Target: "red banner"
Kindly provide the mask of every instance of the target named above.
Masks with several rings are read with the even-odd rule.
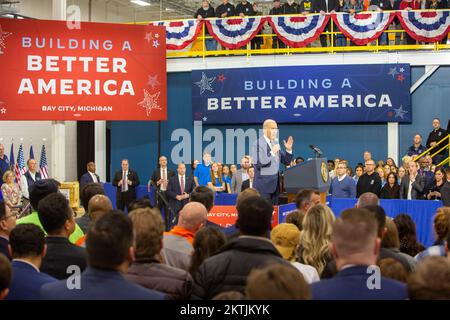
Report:
[[[225,206],[214,206],[208,214],[208,220],[217,224],[224,228],[230,227],[230,226],[234,225],[237,219],[238,215],[235,206],[229,206],[223,205]],[[273,219],[272,224],[272,228],[278,224],[278,213],[279,207],[274,205]]]
[[[0,120],[167,120],[165,28],[157,26],[96,23],[81,22],[78,29],[74,29],[64,21],[23,20],[15,19],[0,19]]]

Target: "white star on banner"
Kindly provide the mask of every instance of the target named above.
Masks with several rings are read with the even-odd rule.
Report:
[[[404,68],[400,68],[400,72],[402,73],[406,70]]]
[[[1,114],[6,114],[7,110],[6,108],[2,107],[0,110]]]
[[[12,33],[3,31],[1,25],[0,26],[0,54],[3,54],[2,48],[4,49],[6,48],[5,39],[11,35],[12,35]]]
[[[153,47],[157,48],[159,45],[160,45],[158,40],[154,40],[153,43]]]
[[[395,77],[398,73],[397,69],[395,68],[397,67],[390,68],[390,71],[388,73],[388,75],[391,75],[394,79]]]
[[[402,105],[397,109],[394,109],[395,115],[395,117],[400,117],[398,118],[404,119],[404,115],[409,112],[405,110],[403,110]]]
[[[144,93],[144,98],[140,103],[139,101],[138,105],[146,109],[147,115],[149,117],[153,109],[160,110],[162,110],[158,103],[158,99],[160,95],[160,91],[155,94],[151,94],[145,89],[143,89]]]
[[[148,80],[147,85],[152,87],[153,90],[155,88],[153,87],[160,85],[160,84],[157,78],[158,78],[158,76],[156,73],[155,75],[151,76],[153,75],[148,75]]]
[[[203,117],[203,121],[207,122],[205,121],[207,121],[207,117]]]
[[[147,32],[144,38],[146,40],[147,40],[148,43],[151,43],[149,42],[153,39],[152,34],[151,32]]]
[[[214,81],[216,78],[214,77],[210,78],[209,79],[203,71],[202,73],[202,77],[200,81],[194,83],[200,88],[200,95],[201,95],[207,90],[211,92],[214,92],[213,87],[212,89],[211,85]]]

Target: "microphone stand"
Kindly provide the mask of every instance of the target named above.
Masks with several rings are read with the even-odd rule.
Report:
[[[165,214],[168,214],[170,211],[170,214],[174,217],[171,222],[173,224],[175,223],[176,219],[176,215],[170,206],[166,198],[162,193],[160,189],[156,186],[154,182],[150,179],[150,184],[155,190],[156,195],[158,200],[158,196],[160,198],[168,212],[165,212]],[[166,227],[168,227],[167,225]]]

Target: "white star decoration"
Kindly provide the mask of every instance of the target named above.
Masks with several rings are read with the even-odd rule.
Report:
[[[162,109],[158,104],[158,99],[160,95],[160,91],[155,94],[151,94],[145,89],[143,89],[144,93],[144,98],[140,103],[139,101],[138,105],[146,109],[147,115],[149,117],[153,109],[159,110],[163,110]]]
[[[146,40],[147,40],[148,43],[151,43],[149,42],[153,39],[152,34],[151,32],[147,32],[144,38]]]
[[[394,109],[396,119],[398,117],[402,119],[404,119],[404,115],[409,112],[405,110],[403,110],[402,105],[397,109]]]
[[[403,73],[405,71],[404,68],[400,68],[400,72]]]
[[[153,47],[157,48],[159,45],[160,45],[158,40],[153,40]]]
[[[395,77],[398,73],[397,69],[395,68],[397,67],[390,68],[390,71],[388,73],[388,75],[392,75],[392,78],[396,78]]]
[[[202,77],[200,81],[194,83],[200,88],[200,95],[201,95],[207,90],[211,92],[214,92],[213,87],[212,89],[211,85],[214,81],[216,78],[214,77],[210,78],[209,79],[203,71],[202,73]]]
[[[7,109],[3,107],[0,109],[0,113],[2,114],[6,114],[7,110]]]
[[[159,34],[157,32],[154,36],[156,36],[154,37],[158,39],[159,38]]]
[[[156,73],[155,75],[151,76],[153,75],[148,75],[148,80],[147,85],[152,87],[153,90],[155,88],[153,87],[160,85],[160,84],[157,78],[158,76]]]
[[[207,121],[207,117],[203,117],[203,121],[207,122],[205,121]]]
[[[3,31],[0,24],[0,54],[3,54],[2,48],[4,49],[6,48],[5,39],[11,35],[12,35],[12,33]]]

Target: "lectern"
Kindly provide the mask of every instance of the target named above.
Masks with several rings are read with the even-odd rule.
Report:
[[[294,202],[296,194],[300,189],[310,188],[319,190],[321,199],[321,203],[326,204],[326,197],[331,183],[328,170],[326,158],[316,158],[286,169],[284,173],[284,187],[288,195],[288,202]]]

